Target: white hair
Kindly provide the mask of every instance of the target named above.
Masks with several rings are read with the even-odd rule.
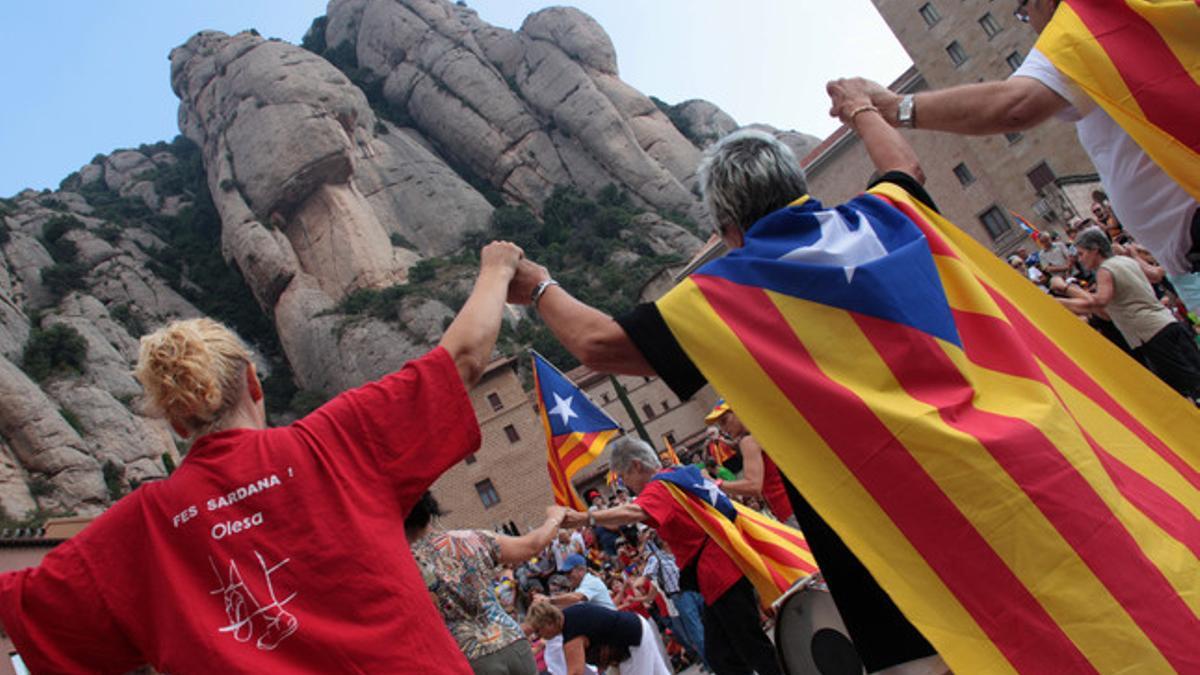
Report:
[[[616,440],[611,444],[610,466],[615,472],[620,473],[627,471],[635,460],[645,468],[657,471],[662,468],[658,455],[650,445],[639,439],[627,436]]]
[[[806,179],[797,159],[790,148],[773,135],[759,130],[745,129],[728,134],[707,150],[699,168],[699,182],[705,204],[721,230],[734,226],[744,230],[763,217],[782,208],[807,193]]]

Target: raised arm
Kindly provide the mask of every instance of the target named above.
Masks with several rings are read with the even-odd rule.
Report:
[[[830,113],[855,130],[861,139],[879,175],[894,171],[899,171],[911,176],[920,183],[924,183],[925,175],[915,152],[899,132],[886,122],[881,111],[871,100],[869,93],[871,82],[860,79],[844,79],[829,82],[826,87],[832,102]]]
[[[524,535],[515,537],[503,535],[495,535],[500,549],[500,559],[503,564],[516,565],[536,556],[552,542],[566,515],[567,508],[559,506],[552,506],[547,508],[547,517],[543,524],[536,529]]]
[[[558,340],[583,364],[599,372],[649,376],[655,373],[621,326],[610,316],[576,299],[559,285],[549,285],[542,293],[536,305],[537,312]],[[532,292],[543,282],[551,278],[545,267],[523,259],[519,264],[510,292],[510,298],[520,298],[528,304]]]
[[[1032,78],[1017,76],[1002,81],[968,84],[935,91],[925,91],[914,95],[914,121],[917,128],[971,135],[986,135],[1024,131],[1037,126],[1068,106],[1069,102],[1044,84]],[[898,109],[903,96],[872,82],[868,93],[873,104],[877,105],[890,125],[898,126]]]
[[[497,338],[505,302],[515,269],[523,254],[520,248],[508,242],[495,241],[482,248],[480,269],[471,294],[443,336],[439,344],[447,350],[453,359],[467,389],[478,382],[489,360]]]

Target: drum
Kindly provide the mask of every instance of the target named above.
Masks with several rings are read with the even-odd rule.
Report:
[[[865,675],[865,670],[833,601],[819,572],[798,582],[773,605],[775,609],[775,646],[785,675]]]

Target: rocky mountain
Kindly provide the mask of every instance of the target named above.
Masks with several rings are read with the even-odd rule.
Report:
[[[693,255],[708,230],[694,180],[703,147],[739,125],[712,103],[697,100],[671,106],[623,83],[612,43],[596,21],[576,9],[557,7],[531,14],[517,32],[488,25],[466,6],[439,0],[332,0],[299,46],[257,35],[200,32],[170,53],[170,85],[179,98],[180,138],[98,156],[62,182],[58,191],[26,191],[0,202],[0,520],[11,526],[59,513],[95,513],[137,484],[169,473],[187,448],[161,422],[144,415],[132,370],[139,336],[168,319],[208,314],[234,327],[258,352],[274,419],[284,422],[311,409],[336,392],[386,373],[434,344],[471,287],[478,245],[494,236],[515,240],[585,300],[614,313],[632,305],[650,276]],[[502,336],[503,350],[533,345],[567,366],[572,364],[540,325],[514,308]],[[802,156],[818,142],[813,136],[774,130]]]

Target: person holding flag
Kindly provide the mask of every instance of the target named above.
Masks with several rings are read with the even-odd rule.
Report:
[[[893,125],[973,135],[1013,133],[1033,128],[1055,116],[1075,123],[1080,141],[1100,175],[1117,218],[1134,237],[1155,255],[1188,308],[1200,308],[1200,126],[1200,17],[1200,6],[1193,0],[1019,0],[1016,15],[1040,35],[1021,67],[1005,81],[977,83],[901,96],[876,83],[868,83],[871,101]]]
[[[788,497],[783,477],[775,463],[749,433],[745,426],[723,398],[705,418],[705,424],[717,424],[722,432],[734,440],[743,459],[743,475],[741,479],[718,483],[722,490],[731,495],[758,497],[765,499],[773,515],[779,520],[793,527],[798,527],[793,508]]]
[[[530,260],[519,266],[515,293],[530,289],[535,308],[559,340],[592,370],[661,376],[683,400],[708,382],[723,394],[798,491],[791,495],[798,520],[868,671],[937,667],[929,642],[954,672],[1045,672],[1200,671],[1195,583],[1200,549],[1200,453],[1195,442],[1200,411],[939,215],[920,183],[922,171],[911,148],[871,102],[864,82],[836,81],[827,86],[836,114],[859,135],[880,176],[865,194],[830,209],[811,197],[795,156],[776,137],[746,129],[729,135],[708,150],[700,171],[702,194],[730,253],[699,268],[660,299],[615,319],[576,300]],[[839,570],[861,579],[859,584],[835,583]]]
[[[571,477],[601,454],[609,440],[621,432],[619,424],[588,399],[586,395],[556,368],[537,352],[532,352],[535,394],[539,403],[538,408],[548,445],[548,469],[556,503],[582,512],[588,508],[573,487]]]
[[[656,451],[643,441],[624,436],[613,443],[610,464],[626,484],[639,494],[632,502],[603,510],[568,514],[566,526],[589,524],[612,528],[641,522],[653,527],[682,564],[679,581],[682,590],[698,591],[705,601],[702,618],[704,658],[717,675],[747,675],[752,671],[762,675],[780,674],[771,642],[762,631],[754,592],[757,587],[764,605],[768,605],[799,578],[817,570],[806,550],[799,550],[800,533],[775,524],[775,530],[760,529],[766,518],[748,524],[761,526],[754,534],[771,539],[776,551],[789,551],[786,560],[774,566],[751,548],[745,536],[733,523],[747,524],[756,514],[746,509],[737,509],[715,484],[691,466],[663,472]],[[752,566],[755,584],[739,564]]]

